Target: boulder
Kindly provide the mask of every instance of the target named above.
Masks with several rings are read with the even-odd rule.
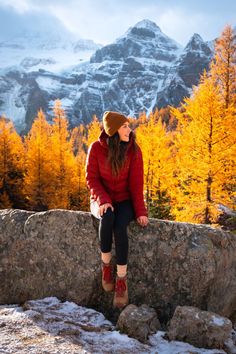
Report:
[[[21,303],[29,300],[51,296],[55,296],[62,300],[69,300],[81,305],[94,308],[109,317],[113,313],[112,309],[113,293],[104,293],[101,284],[101,266],[98,233],[98,221],[92,217],[90,213],[57,209],[40,212],[29,211],[16,209],[2,209],[0,213],[0,280],[1,284],[0,303]],[[206,225],[155,219],[150,219],[149,225],[143,228],[135,222],[131,223],[128,229],[129,239],[128,281],[130,303],[140,306],[144,303],[154,308],[157,312],[160,322],[166,323],[172,316],[177,305],[195,306],[203,310],[209,310],[227,317],[231,316],[236,308],[236,239],[234,234]]]
[[[160,323],[157,317],[156,311],[152,308],[151,308],[144,304],[139,307],[135,306],[137,305],[130,304],[122,311],[118,319],[117,323],[117,327],[122,333],[126,333],[129,336],[137,339],[142,342],[147,342],[149,335],[154,333],[161,328]]]
[[[219,349],[224,347],[224,342],[231,338],[232,324],[230,320],[224,317],[220,316],[215,313],[206,311],[202,311],[196,307],[186,306],[177,306],[173,318],[171,319],[167,335],[170,340],[175,340],[184,341],[189,343],[197,347],[202,348],[219,348]]]

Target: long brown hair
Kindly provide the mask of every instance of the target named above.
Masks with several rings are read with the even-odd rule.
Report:
[[[111,165],[112,173],[113,175],[117,176],[124,165],[127,157],[127,151],[129,143],[130,142],[127,142],[121,141],[118,132],[113,135],[113,136],[109,137],[108,142],[108,161]],[[132,133],[132,137],[133,143],[131,147],[135,152],[137,150],[137,146],[136,139],[134,132],[132,131],[130,134],[130,139]]]

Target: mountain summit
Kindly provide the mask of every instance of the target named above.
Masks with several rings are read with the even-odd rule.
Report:
[[[46,61],[30,57],[23,60],[21,66],[2,71],[0,93],[0,113],[5,113],[7,117],[13,119],[18,130],[24,133],[28,131],[40,107],[50,116],[52,112],[52,106],[55,99],[60,99],[69,119],[71,127],[83,123],[89,123],[95,113],[100,118],[105,110],[113,110],[120,111],[129,116],[138,117],[141,111],[146,111],[148,115],[153,109],[169,105],[178,105],[182,98],[191,94],[192,85],[197,83],[204,68],[207,68],[213,53],[209,47],[197,33],[193,35],[185,48],[162,32],[160,28],[153,22],[146,19],[135,24],[113,43],[92,51],[92,55],[88,61],[79,61],[80,56],[74,49],[74,54],[77,58],[78,64],[61,72],[50,72],[50,67],[58,57],[57,52],[50,51],[50,60]],[[45,62],[48,69],[47,71],[38,68]],[[71,58],[65,58],[66,63]],[[30,65],[34,65],[32,70]]]
[[[198,51],[203,52],[207,55],[211,55],[211,50],[207,43],[205,42],[204,41],[200,35],[196,33],[195,32],[188,42],[185,48],[185,51]]]
[[[130,34],[136,35],[135,34],[143,36],[149,36],[153,37],[153,33],[154,35],[158,35],[162,32],[159,26],[156,25],[156,23],[147,19],[143,19],[145,20],[140,21],[130,28],[128,30],[125,34],[125,36],[128,36]]]
[[[144,20],[139,22],[134,26],[128,29],[128,31],[122,36],[118,38],[115,42],[100,49],[91,57],[90,62],[93,63],[97,62],[97,63],[108,60],[120,61],[132,56],[135,57],[146,58],[150,59],[171,61],[176,58],[178,51],[182,49],[182,47],[162,32],[158,26],[153,22],[148,20]]]

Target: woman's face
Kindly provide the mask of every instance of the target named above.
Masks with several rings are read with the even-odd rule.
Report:
[[[121,141],[123,141],[128,142],[129,140],[129,135],[131,131],[131,127],[130,129],[129,124],[130,123],[126,122],[118,129],[118,133]]]

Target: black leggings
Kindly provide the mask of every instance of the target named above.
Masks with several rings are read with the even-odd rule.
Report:
[[[124,200],[126,201],[118,202],[113,204],[114,208],[114,213],[109,207],[100,220],[99,229],[99,235],[101,248],[101,252],[106,253],[111,251],[112,247],[112,235],[114,230],[115,247],[117,264],[120,265],[126,265],[128,258],[128,242],[127,227],[130,222],[135,219],[134,211],[132,203],[130,200]]]

